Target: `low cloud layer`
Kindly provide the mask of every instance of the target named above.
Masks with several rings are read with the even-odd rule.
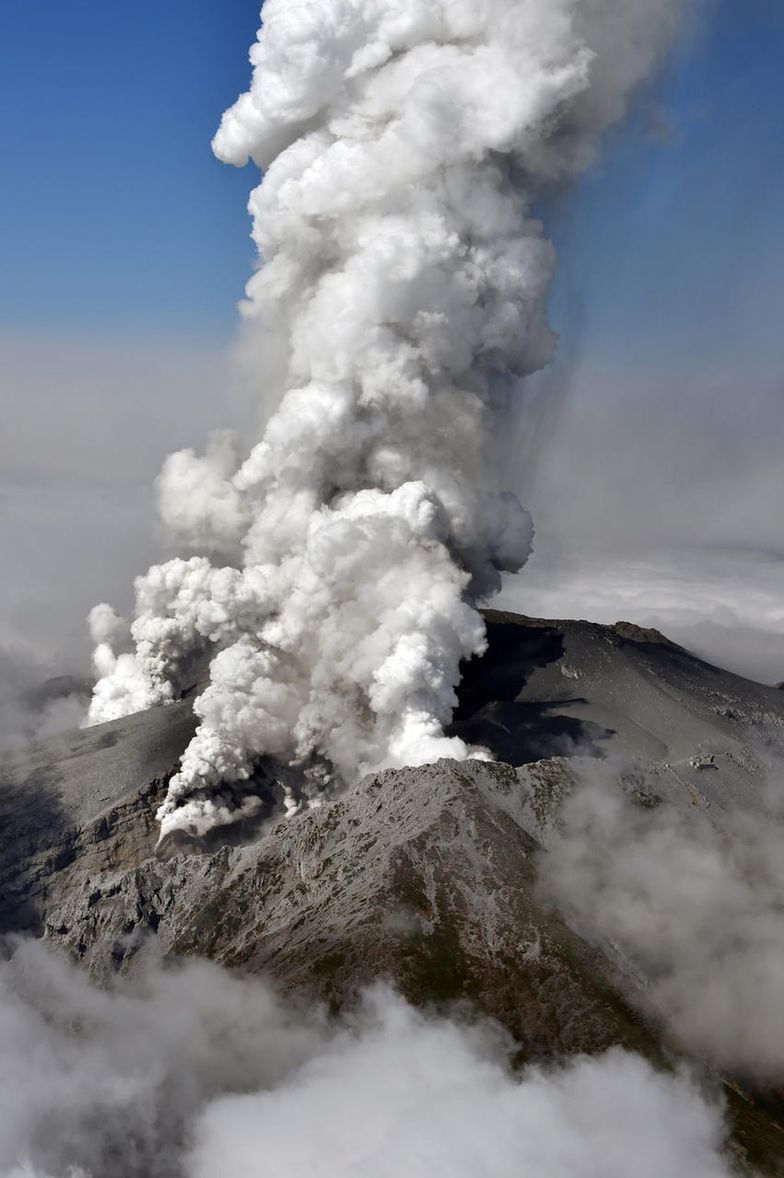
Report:
[[[89,684],[67,676],[55,676],[52,669],[38,659],[27,648],[0,644],[0,751],[41,739],[58,732],[77,727],[86,715],[89,699]]]
[[[6,427],[0,434],[0,550],[3,554],[3,576],[0,582],[0,644],[28,651],[31,660],[43,662],[52,673],[82,673],[90,668],[85,616],[97,597],[113,596],[121,605],[130,597],[130,580],[139,563],[156,556],[154,481],[166,452],[175,446],[201,442],[216,416],[237,421],[241,409],[227,406],[224,391],[236,387],[229,361],[219,349],[182,341],[73,339],[63,340],[8,333],[0,335],[0,395]]]
[[[242,416],[239,377],[232,379],[233,366],[218,349],[151,341],[55,340],[9,333],[0,335],[0,399],[7,428],[0,432],[0,550],[4,556],[0,587],[0,747],[40,738],[80,723],[86,713],[86,702],[61,682],[53,691],[45,684],[53,678],[90,676],[86,615],[98,593],[125,602],[134,569],[157,553],[153,482],[169,447],[204,438],[215,412],[236,420]],[[230,408],[220,393],[225,389],[237,391]]]
[[[695,547],[678,552],[670,550],[603,554],[572,548],[567,556],[553,551],[545,538],[521,577],[509,578],[496,604],[532,616],[581,619],[610,624],[623,620],[655,628],[701,657],[734,673],[774,685],[784,680],[784,561],[771,554],[735,549],[713,552]]]
[[[686,1075],[660,1075],[640,1058],[617,1050],[597,1059],[578,1058],[559,1067],[513,1073],[508,1063],[512,1043],[492,1024],[462,1024],[417,1013],[385,987],[371,991],[356,1014],[340,1022],[282,1004],[261,981],[244,979],[203,963],[167,970],[151,964],[144,975],[109,992],[98,990],[83,974],[28,942],[0,970],[0,1174],[7,1178],[211,1178],[229,1174],[234,1178],[350,1178],[360,1173],[382,1178],[518,1178],[523,1170],[540,1178],[653,1178],[729,1178],[731,1170],[720,1155],[725,1133],[720,1109],[697,1090]]]
[[[622,960],[645,981],[645,996],[685,1046],[717,1065],[767,1082],[784,1079],[784,1025],[781,1018],[781,997],[784,980],[784,827],[776,815],[741,812],[720,815],[661,803],[643,806],[625,795],[604,766],[598,766],[564,806],[560,822],[541,861],[541,885],[580,934]],[[774,811],[778,803],[772,795],[766,800]]]
[[[603,365],[591,338],[591,360],[563,361],[531,385],[521,410],[519,435],[509,445],[509,482],[525,496],[536,525],[535,551],[523,574],[506,584],[504,602],[528,614],[612,622],[623,619],[656,626],[703,657],[752,678],[773,684],[784,679],[784,556],[779,505],[784,499],[784,469],[779,452],[784,424],[783,369],[743,350],[748,343],[739,325],[737,349],[720,364],[703,353],[675,365],[662,356],[658,361],[624,368],[616,359]]]

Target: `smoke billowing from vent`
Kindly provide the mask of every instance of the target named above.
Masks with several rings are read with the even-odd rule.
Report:
[[[213,146],[219,158],[239,166],[251,158],[265,174],[250,200],[261,266],[249,284],[244,314],[265,381],[259,397],[278,403],[261,439],[252,447],[219,435],[203,458],[186,451],[169,457],[159,481],[162,518],[186,556],[154,568],[136,583],[136,617],[129,632],[105,606],[92,615],[99,675],[89,720],[99,722],[174,698],[204,656],[211,657],[209,683],[195,705],[201,723],[160,812],[163,833],[178,826],[199,831],[252,810],[256,804],[248,777],[263,754],[303,768],[311,782],[345,779],[374,768],[483,755],[443,733],[454,705],[460,660],[482,653],[485,627],[473,604],[497,588],[501,571],[520,569],[531,548],[529,515],[496,482],[492,439],[527,375],[548,362],[555,348],[544,307],[556,260],[531,203],[590,164],[603,129],[622,116],[631,92],[651,71],[674,34],[680,0],[266,0],[250,89],[225,116]]]

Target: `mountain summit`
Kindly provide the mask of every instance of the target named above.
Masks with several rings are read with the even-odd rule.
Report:
[[[284,819],[273,765],[259,767],[268,800],[263,815],[197,840],[178,836],[157,849],[155,813],[195,725],[188,699],[86,730],[58,736],[9,758],[3,766],[0,925],[4,933],[32,933],[101,976],[132,968],[138,952],[154,941],[166,955],[197,955],[275,979],[284,990],[318,996],[338,1009],[379,976],[391,979],[404,996],[418,1005],[469,1002],[510,1029],[527,1061],[625,1044],[658,1061],[689,1049],[664,1028],[645,977],[617,944],[584,937],[558,911],[539,885],[538,859],[559,825],[561,806],[580,780],[600,772],[632,807],[663,807],[686,818],[697,813],[720,832],[738,809],[765,817],[765,749],[784,732],[782,692],[738,678],[696,658],[655,631],[574,621],[544,621],[487,611],[488,653],[465,666],[452,732],[493,754],[495,761],[444,762],[372,775],[309,811]],[[775,1174],[784,1127],[775,1093],[736,1076],[725,1076],[739,1155],[761,1160]]]

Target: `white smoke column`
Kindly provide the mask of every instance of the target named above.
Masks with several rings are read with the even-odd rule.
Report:
[[[219,158],[241,166],[251,157],[264,173],[250,203],[261,267],[249,284],[244,316],[279,403],[260,442],[237,467],[227,438],[216,438],[204,459],[185,451],[168,459],[159,484],[163,517],[192,558],[154,568],[136,583],[135,656],[108,657],[89,718],[97,723],[173,697],[199,657],[211,656],[210,683],[195,705],[201,723],[160,812],[163,833],[181,826],[198,832],[254,808],[241,786],[263,754],[342,780],[375,768],[482,754],[443,734],[454,707],[460,660],[484,651],[484,626],[472,603],[499,586],[499,571],[520,569],[531,548],[532,522],[514,498],[495,485],[493,435],[521,381],[551,358],[555,340],[545,320],[545,301],[556,260],[530,202],[591,163],[600,132],[623,114],[628,95],[653,69],[674,32],[682,0],[268,0],[253,57],[253,86],[225,116],[213,146]]]

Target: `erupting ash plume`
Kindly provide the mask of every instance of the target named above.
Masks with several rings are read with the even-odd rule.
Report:
[[[136,583],[136,617],[129,629],[104,605],[91,615],[99,674],[89,722],[108,720],[176,697],[205,655],[211,658],[208,685],[195,704],[201,723],[159,814],[163,833],[180,826],[198,832],[254,810],[252,767],[265,754],[302,769],[308,790],[376,768],[486,755],[443,733],[453,710],[460,661],[484,651],[484,625],[473,603],[498,588],[501,571],[521,568],[531,548],[532,522],[516,500],[496,484],[492,439],[526,376],[549,361],[555,347],[544,306],[556,259],[531,203],[590,164],[600,132],[622,115],[630,92],[649,74],[673,35],[682,0],[268,0],[253,57],[253,86],[225,115],[213,146],[220,159],[242,166],[250,157],[264,173],[250,203],[261,263],[243,309],[266,373],[263,396],[280,402],[253,448],[217,436],[204,458],[187,451],[169,457],[160,480],[161,514],[177,542],[192,555],[153,568]]]

